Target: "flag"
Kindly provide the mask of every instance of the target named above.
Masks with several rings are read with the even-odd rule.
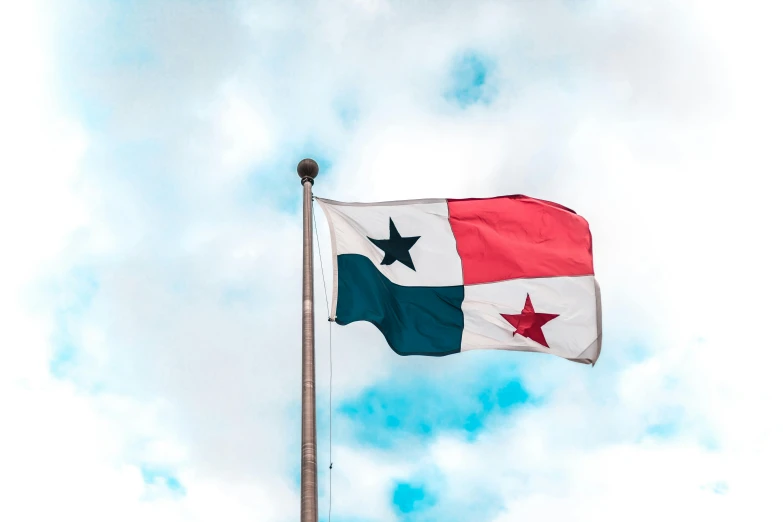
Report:
[[[601,338],[600,292],[594,276],[591,235],[587,221],[563,205],[519,195],[480,199],[434,199],[368,203],[347,203],[317,198],[329,224],[334,262],[334,288],[330,318],[340,325],[366,320],[378,328],[392,349],[400,355],[442,356],[475,349],[498,349],[548,353],[577,362],[595,364],[600,352]]]

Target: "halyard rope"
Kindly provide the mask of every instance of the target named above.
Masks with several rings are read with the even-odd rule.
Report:
[[[325,274],[323,264],[319,237],[317,227],[317,223],[313,211],[313,200],[311,200],[311,214],[314,226],[320,266],[321,269],[327,315],[329,322],[329,455],[329,496],[328,521],[331,522],[332,494],[332,469],[333,465],[332,458],[332,367],[332,328],[333,322],[329,314],[329,304],[326,285]]]

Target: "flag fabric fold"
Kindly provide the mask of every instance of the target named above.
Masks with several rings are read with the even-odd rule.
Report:
[[[340,325],[367,320],[379,329],[392,349],[400,355],[441,356],[476,349],[497,349],[550,353],[579,363],[595,364],[601,348],[601,295],[594,273],[591,234],[586,220],[563,205],[519,195],[492,198],[415,200],[371,203],[348,203],[316,198],[329,223],[334,264],[334,290],[330,316]]]

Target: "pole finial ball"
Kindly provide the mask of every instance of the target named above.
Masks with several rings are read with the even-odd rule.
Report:
[[[297,172],[303,183],[305,180],[309,180],[312,183],[318,174],[319,170],[318,164],[312,159],[307,158],[300,161],[297,167]]]

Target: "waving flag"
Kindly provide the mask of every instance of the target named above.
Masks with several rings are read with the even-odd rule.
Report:
[[[330,317],[342,326],[357,321],[369,321],[381,331],[391,348],[400,355],[441,356],[474,349],[500,349],[550,353],[577,362],[594,364],[599,356],[601,340],[600,292],[594,276],[591,235],[587,221],[569,209],[554,203],[519,195],[482,199],[438,199],[372,203],[346,203],[317,198],[330,225],[336,280]]]

